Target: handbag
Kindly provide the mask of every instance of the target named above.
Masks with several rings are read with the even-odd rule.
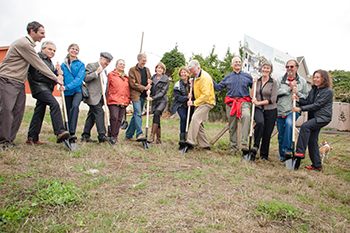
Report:
[[[128,125],[128,123],[126,117],[126,109],[125,111],[124,120],[123,121],[120,128],[123,130],[127,129]]]
[[[89,98],[89,92],[87,87],[84,82],[81,86],[81,87],[83,98]]]

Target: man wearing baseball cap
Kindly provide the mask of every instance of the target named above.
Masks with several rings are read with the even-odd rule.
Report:
[[[104,112],[102,106],[105,104],[103,100],[102,89],[106,94],[107,86],[107,73],[106,68],[110,63],[113,57],[110,53],[106,52],[100,53],[100,58],[98,62],[93,63],[89,63],[86,67],[85,77],[84,80],[89,91],[89,98],[84,99],[84,101],[89,107],[89,111],[86,119],[81,141],[86,141],[90,138],[91,134],[91,130],[96,122],[96,126],[98,134],[98,138],[99,144],[110,140],[114,145],[113,139],[106,136],[106,131],[104,119]],[[101,85],[100,76],[102,76],[102,88]]]

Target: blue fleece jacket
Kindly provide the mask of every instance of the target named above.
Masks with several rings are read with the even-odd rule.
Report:
[[[85,67],[84,63],[77,59],[73,61],[72,61],[70,65],[68,63],[68,59],[64,59],[66,60],[62,63],[61,68],[63,72],[64,80],[64,85],[65,89],[64,94],[67,96],[71,96],[75,94],[77,92],[81,92],[81,86],[83,82],[85,75]]]

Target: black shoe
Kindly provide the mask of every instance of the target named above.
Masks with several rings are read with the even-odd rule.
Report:
[[[279,161],[281,162],[285,162],[286,161],[285,157],[280,157]]]
[[[69,139],[69,140],[74,141],[78,140],[77,139],[77,136],[75,135],[71,135]]]
[[[94,143],[98,142],[96,141],[98,140],[94,140],[89,137],[82,137],[81,140],[81,142]]]
[[[100,136],[102,137],[98,137],[99,143],[109,142],[110,144],[115,145],[116,143],[114,139],[115,138],[104,136]]]
[[[285,160],[287,160],[291,158],[292,158],[292,152],[288,151],[286,151],[285,150],[284,155]]]

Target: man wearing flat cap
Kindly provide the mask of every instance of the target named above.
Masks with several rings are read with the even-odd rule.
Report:
[[[82,136],[82,141],[87,141],[91,142],[90,135],[91,137],[91,130],[96,122],[96,126],[98,134],[98,140],[100,144],[107,141],[112,141],[112,139],[106,136],[106,131],[104,119],[104,114],[103,107],[104,103],[103,99],[102,90],[106,93],[107,87],[107,73],[106,68],[114,57],[111,54],[107,52],[100,53],[100,58],[98,62],[93,63],[89,63],[86,67],[85,76],[84,80],[88,89],[89,93],[89,98],[84,99],[84,101],[89,107],[89,111],[85,123],[84,130]],[[103,88],[101,85],[100,76],[102,78]]]

